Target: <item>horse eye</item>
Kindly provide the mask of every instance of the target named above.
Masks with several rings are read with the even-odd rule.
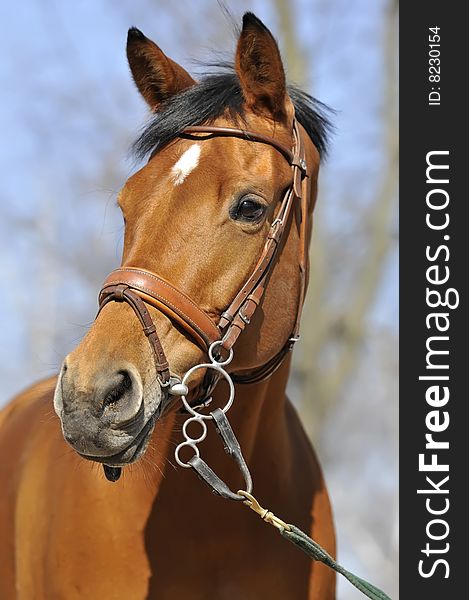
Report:
[[[264,214],[266,207],[262,204],[252,199],[245,199],[240,202],[232,213],[232,217],[236,220],[242,220],[252,222],[257,222],[261,219]]]

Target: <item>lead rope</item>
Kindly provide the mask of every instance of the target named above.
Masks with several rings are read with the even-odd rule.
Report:
[[[233,350],[231,349],[226,359],[222,360],[218,357],[218,347],[222,342],[217,340],[209,348],[209,362],[196,365],[185,374],[177,389],[184,407],[190,416],[185,422],[182,429],[184,440],[176,447],[175,454],[176,463],[185,468],[192,468],[201,480],[205,482],[214,493],[226,499],[241,502],[261,517],[263,521],[275,527],[283,537],[307,554],[311,559],[321,562],[343,576],[366,596],[372,600],[392,600],[384,592],[367,581],[351,573],[339,564],[316,542],[297,527],[284,521],[267,509],[263,508],[252,494],[252,481],[249,469],[244,459],[240,445],[233,431],[226,415],[234,400],[235,388],[230,375],[224,368],[233,360]],[[243,476],[246,489],[233,492],[229,487],[208,465],[201,457],[198,445],[206,438],[208,421],[214,421],[217,432],[223,440],[225,450],[236,462]],[[202,413],[188,403],[186,396],[188,392],[188,382],[192,374],[199,369],[213,370],[229,384],[229,397],[223,408],[219,408],[207,414]],[[181,450],[186,447],[192,448],[194,455],[187,462],[183,461],[180,455]],[[190,423],[197,423],[201,430],[200,436],[192,437],[188,431]]]
[[[270,524],[278,530],[281,535],[303,551],[312,559],[321,562],[342,575],[347,579],[358,589],[365,595],[373,600],[390,600],[390,598],[381,590],[369,582],[355,575],[340,565],[316,542],[302,531],[293,525],[285,522],[268,510],[261,507],[256,499],[249,493],[243,490],[239,490],[238,494],[245,497],[244,504],[250,508],[260,516],[265,522]]]

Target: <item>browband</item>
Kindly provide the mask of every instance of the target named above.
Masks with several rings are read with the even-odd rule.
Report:
[[[288,147],[271,137],[250,131],[237,128],[209,126],[194,126],[185,128],[180,136],[181,137],[191,136],[192,134],[205,133],[208,138],[215,137],[237,137],[248,141],[252,141],[270,145],[279,151],[286,159],[291,166],[293,162],[293,153]]]

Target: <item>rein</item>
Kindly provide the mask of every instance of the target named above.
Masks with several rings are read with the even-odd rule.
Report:
[[[254,269],[227,309],[221,314],[217,323],[187,295],[157,274],[135,267],[124,267],[115,270],[107,277],[99,294],[99,313],[110,301],[127,302],[135,313],[151,346],[159,382],[166,396],[180,396],[184,409],[189,415],[182,428],[184,440],[175,448],[175,459],[181,467],[192,468],[213,492],[224,498],[242,503],[252,509],[266,522],[276,527],[283,536],[305,552],[314,560],[320,561],[340,573],[372,600],[390,600],[388,596],[371,584],[352,574],[336,563],[329,554],[303,532],[293,525],[288,524],[260,505],[252,494],[252,479],[239,444],[226,415],[234,400],[235,392],[234,383],[245,384],[260,382],[273,374],[299,339],[299,329],[306,288],[307,238],[306,230],[308,201],[306,183],[309,176],[303,142],[298,123],[293,119],[293,146],[291,150],[273,138],[262,134],[235,128],[208,126],[195,126],[184,129],[179,136],[184,138],[209,139],[213,137],[235,137],[272,146],[288,161],[292,170],[292,181],[281,202],[276,216],[270,227],[262,252]],[[299,206],[300,212],[299,254],[300,296],[293,331],[280,351],[261,367],[247,372],[229,373],[224,369],[233,360],[233,348],[241,333],[249,325],[262,298],[269,276],[275,265],[279,249],[286,238],[293,206]],[[185,373],[182,380],[171,374],[169,365],[152,318],[146,305],[152,306],[178,324],[208,356],[209,361],[194,366]],[[217,432],[222,439],[225,450],[236,462],[244,478],[245,488],[234,493],[201,457],[198,445],[206,438],[208,421],[213,421]],[[222,377],[228,382],[229,396],[224,407],[205,414],[196,409],[209,405],[211,392]],[[189,403],[186,397],[189,391],[188,384],[193,373],[201,369],[207,370],[202,393],[195,403]],[[186,463],[181,459],[180,452],[186,446],[195,453]],[[191,423],[196,423],[200,431],[199,437],[191,437],[187,430]],[[108,478],[115,482],[120,477],[120,468],[112,468]]]

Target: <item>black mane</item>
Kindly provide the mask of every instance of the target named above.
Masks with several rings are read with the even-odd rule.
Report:
[[[226,113],[236,124],[244,120],[243,98],[240,84],[235,72],[232,70],[228,72],[206,75],[197,84],[167,101],[152,118],[131,148],[138,159],[142,159],[172,141],[185,127],[209,124]],[[297,119],[305,129],[323,158],[327,152],[328,137],[332,127],[328,115],[331,111],[328,107],[294,85],[288,85],[288,92],[294,104]]]

